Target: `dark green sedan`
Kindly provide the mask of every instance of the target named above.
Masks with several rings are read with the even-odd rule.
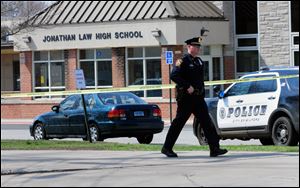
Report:
[[[90,131],[91,141],[102,141],[107,138],[120,137],[136,137],[139,143],[146,144],[151,143],[154,134],[162,132],[164,127],[164,123],[161,118],[161,109],[156,105],[152,104],[148,104],[143,100],[130,92],[114,92],[110,93],[106,93],[88,94],[84,95],[86,105],[88,126]],[[30,127],[30,133],[34,138],[35,140],[57,138],[81,138],[84,140],[88,140],[84,116],[84,110],[81,95],[70,95],[58,105],[52,107],[52,111],[40,115],[35,118],[33,123]]]

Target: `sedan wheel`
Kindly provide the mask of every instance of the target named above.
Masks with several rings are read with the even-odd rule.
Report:
[[[149,135],[138,136],[137,139],[140,144],[150,144],[152,142],[153,138],[153,134],[149,134]]]
[[[35,140],[41,140],[45,139],[45,131],[42,123],[38,123],[37,125],[36,123],[33,134]]]
[[[90,133],[91,141],[94,142],[98,141],[102,141],[104,140],[100,137],[100,133],[96,125],[91,125],[90,128]]]
[[[298,144],[298,138],[296,133],[294,130],[290,121],[287,117],[279,117],[275,122],[273,126],[272,133],[272,138],[275,145],[294,146]]]

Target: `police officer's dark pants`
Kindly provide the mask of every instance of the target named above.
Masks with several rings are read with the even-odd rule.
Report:
[[[209,116],[208,112],[208,108],[206,103],[203,97],[195,95],[185,95],[181,100],[177,101],[177,114],[171,125],[167,134],[166,139],[164,144],[164,148],[171,150],[172,150],[173,147],[182,129],[192,113],[193,113],[195,117],[199,120],[201,125],[203,128],[204,133],[208,141],[208,144],[212,147],[219,147],[219,137],[216,132],[215,128],[211,125]]]

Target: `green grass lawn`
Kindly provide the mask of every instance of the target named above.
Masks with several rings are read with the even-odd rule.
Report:
[[[124,144],[118,143],[102,142],[90,143],[87,141],[74,141],[52,140],[43,140],[39,141],[31,140],[1,140],[1,150],[100,150],[123,151],[160,151],[162,146],[161,144]],[[228,145],[220,147],[225,148],[231,151],[257,151],[280,152],[299,152],[299,146],[273,146],[251,145]],[[208,151],[208,146],[183,145],[176,144],[174,148],[175,151]]]

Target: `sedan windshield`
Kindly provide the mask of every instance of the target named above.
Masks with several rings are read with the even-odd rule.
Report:
[[[129,92],[116,92],[114,93],[99,93],[98,96],[100,100],[101,100],[104,105],[112,105],[129,104],[145,104],[147,103],[135,95]]]

